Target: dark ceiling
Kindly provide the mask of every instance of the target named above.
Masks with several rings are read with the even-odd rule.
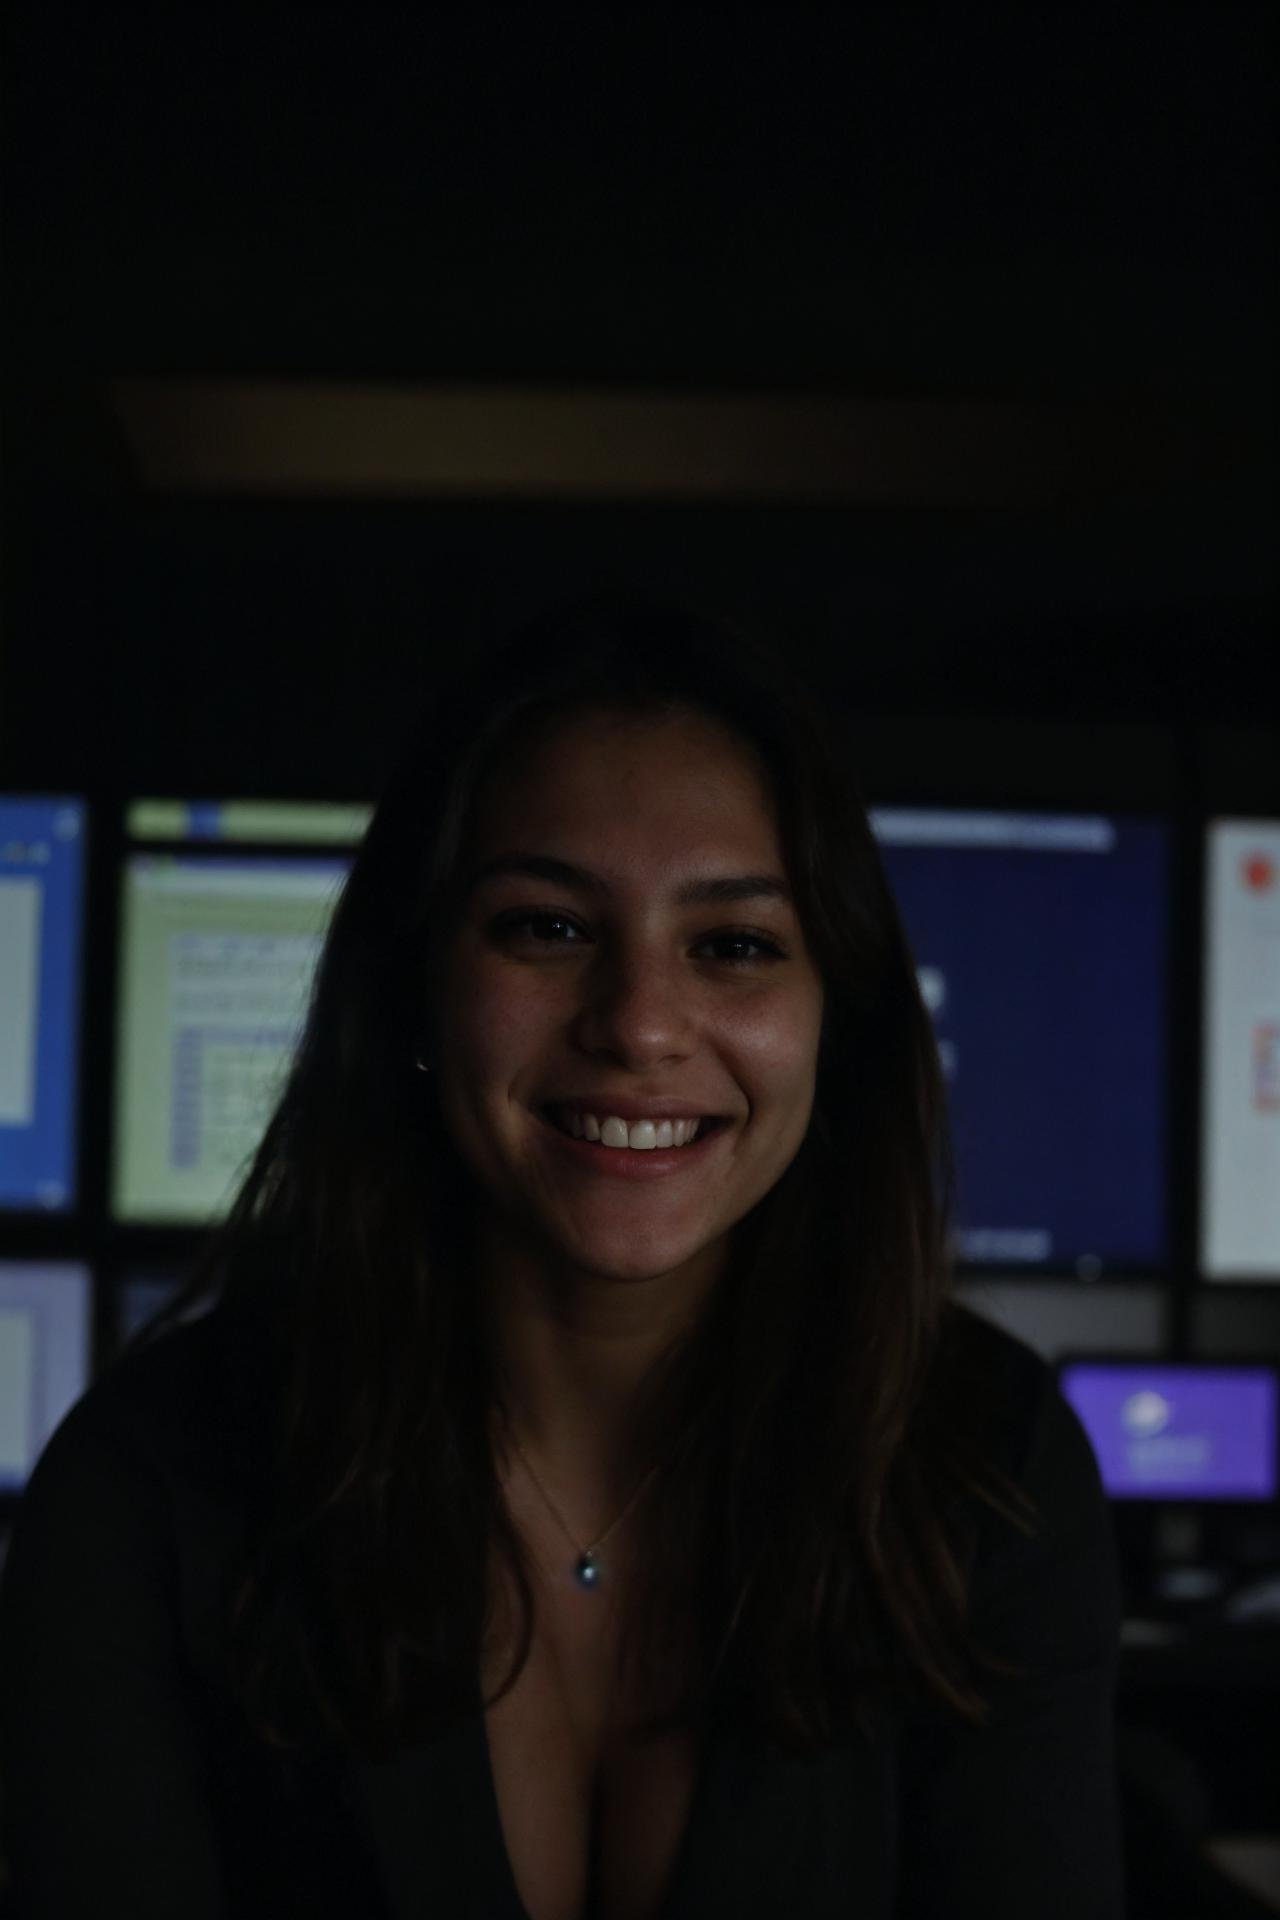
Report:
[[[1275,43],[1271,7],[627,9],[614,23],[564,9],[75,7],[11,3],[6,28],[7,235],[11,335],[27,368],[93,373],[230,372],[852,387],[863,392],[1155,396],[1226,410],[1269,408],[1272,390]]]
[[[629,9],[609,17],[556,8],[87,6],[11,0],[4,18],[7,579],[10,713],[57,711],[57,740],[15,727],[5,751],[74,770],[90,763],[120,661],[134,663],[116,701],[155,736],[141,664],[176,631],[212,686],[263,670],[258,626],[235,609],[277,607],[273,646],[324,644],[392,665],[418,630],[468,631],[491,582],[519,602],[594,568],[679,574],[727,603],[774,603],[833,660],[850,656],[883,709],[1106,712],[1273,723],[1280,654],[1274,643],[1275,37],[1272,6]],[[1116,512],[1105,477],[1078,513],[1044,513],[1032,500],[986,516],[834,514],[580,504],[406,507],[155,499],[144,495],[104,396],[107,376],[208,374],[848,391],[853,395],[1087,402],[1151,439],[1218,448],[1190,485]],[[280,686],[261,708],[271,738],[288,736],[299,675],[280,652]],[[385,718],[352,684],[371,766]],[[79,508],[106,478],[109,509]]]

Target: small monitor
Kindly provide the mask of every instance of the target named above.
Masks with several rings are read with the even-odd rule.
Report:
[[[116,1073],[112,1137],[111,1212],[118,1222],[204,1225],[226,1213],[282,1090],[302,1028],[326,930],[352,860],[324,847],[354,845],[367,825],[370,809],[310,803],[137,802],[127,812],[126,835],[140,844],[127,853],[122,879]]]
[[[1168,828],[1159,818],[886,808],[872,810],[871,821],[915,957],[923,997],[932,1016],[947,1087],[956,1163],[955,1252],[965,1267],[1051,1271],[1085,1278],[1161,1271],[1166,1261]]]
[[[1280,1369],[1273,1363],[1076,1358],[1062,1361],[1056,1370],[1060,1390],[1080,1418],[1092,1443],[1107,1494],[1114,1500],[1152,1502],[1269,1502],[1277,1499],[1277,1407],[1280,1400]]]
[[[88,1387],[91,1361],[91,1320],[89,1269],[76,1263],[8,1261],[0,1262],[0,1495],[20,1495],[51,1433]]]
[[[83,958],[86,808],[82,798],[0,795],[0,1210],[65,1215],[78,1205],[79,1052]]]
[[[1205,882],[1200,1268],[1207,1281],[1280,1281],[1280,820],[1216,820],[1206,829]]]

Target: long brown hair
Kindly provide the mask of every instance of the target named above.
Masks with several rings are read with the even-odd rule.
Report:
[[[496,758],[572,714],[702,712],[726,721],[767,774],[798,915],[825,989],[813,1122],[791,1167],[734,1231],[730,1264],[701,1320],[655,1368],[640,1417],[664,1469],[636,1513],[644,1552],[625,1658],[660,1677],[676,1617],[693,1624],[697,1656],[651,1731],[702,1715],[714,1694],[792,1748],[810,1751],[869,1718],[895,1685],[978,1725],[989,1711],[971,1665],[1016,1672],[971,1641],[968,1616],[976,1500],[1031,1533],[1036,1510],[990,1450],[979,1416],[986,1400],[954,1295],[948,1249],[952,1178],[944,1088],[930,1019],[845,743],[782,649],[695,607],[613,596],[559,606],[440,677],[377,804],[328,926],[300,1041],[267,1128],[228,1213],[204,1239],[185,1286],[140,1338],[143,1345],[211,1299],[258,1384],[268,1426],[248,1555],[228,1610],[227,1677],[252,1727],[277,1747],[348,1739],[375,1753],[474,1709],[478,1654],[493,1621],[493,1554],[519,1594],[517,1645],[494,1700],[513,1685],[528,1656],[535,1613],[527,1560],[500,1491],[490,1424],[501,1397],[468,1267],[474,1192],[414,1056],[432,1043],[433,984],[458,900],[460,852],[478,788]]]

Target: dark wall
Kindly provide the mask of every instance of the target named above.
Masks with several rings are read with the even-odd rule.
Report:
[[[1071,517],[841,506],[267,502],[122,497],[93,504],[67,500],[28,516],[27,542],[11,568],[2,756],[14,780],[216,788],[245,778],[281,791],[333,786],[352,794],[374,788],[413,691],[429,682],[434,663],[545,598],[600,584],[645,585],[724,606],[785,639],[856,713],[1153,724],[1207,752],[1206,729],[1275,729],[1277,676],[1269,552],[1257,509],[1214,523],[1209,509]],[[905,790],[934,785],[928,763],[873,769]],[[1249,807],[1280,803],[1280,789],[1263,781],[1221,801]],[[1217,786],[1246,774],[1243,760],[1216,755]],[[965,762],[943,774],[969,779]]]
[[[1267,6],[1092,9],[635,10],[614,27],[559,9],[113,9],[23,0],[4,19],[7,274],[0,757],[7,787],[83,791],[105,806],[130,791],[373,798],[434,662],[544,596],[607,582],[663,587],[746,613],[787,638],[846,707],[871,798],[1162,806],[1191,834],[1206,810],[1280,812],[1280,650],[1275,646],[1274,32]],[[931,509],[927,506],[315,501],[167,498],[143,487],[105,396],[120,375],[219,375],[805,391],[1101,406],[1184,449],[1201,434],[1215,457],[1119,501],[1104,471],[1065,508]],[[1194,941],[1194,871],[1184,887],[1183,933]],[[1177,1122],[1190,1174],[1192,1111]]]
[[[369,786],[410,677],[430,672],[431,653],[543,593],[599,577],[685,586],[778,623],[869,708],[967,714],[1031,711],[1267,726],[1276,717],[1274,516],[1274,34],[1268,7],[1233,5],[1148,9],[742,9],[731,22],[692,10],[635,10],[614,27],[562,9],[115,9],[23,0],[6,10],[6,560],[0,747],[7,765],[187,772],[221,784],[234,766]],[[132,372],[803,390],[1102,406],[1181,447],[1213,441],[1199,484],[1194,454],[1178,488],[1116,502],[1106,473],[1065,511],[943,512],[862,507],[277,505],[147,498],[104,396],[108,377]]]
[[[622,20],[562,8],[122,7],[20,0],[7,9],[8,251],[23,290],[28,350],[65,369],[415,375],[753,384],[857,382],[865,391],[1236,396],[1257,407],[1271,382],[1274,30],[1269,6],[1231,4],[1122,8],[859,8],[627,9]]]

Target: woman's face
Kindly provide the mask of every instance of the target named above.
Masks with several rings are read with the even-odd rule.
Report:
[[[552,1278],[590,1278],[621,1283],[672,1273],[710,1280],[722,1267],[731,1229],[774,1187],[803,1143],[813,1104],[824,992],[787,893],[782,849],[766,788],[748,751],[714,719],[684,712],[661,721],[607,712],[573,719],[493,772],[479,795],[463,858],[470,887],[446,950],[435,1017],[439,1099],[446,1129],[480,1188],[488,1243]],[[550,1110],[572,1104],[605,1122],[632,1104],[715,1117],[688,1146],[614,1144],[572,1140]],[[746,876],[764,877],[738,897],[681,897],[685,889]]]

